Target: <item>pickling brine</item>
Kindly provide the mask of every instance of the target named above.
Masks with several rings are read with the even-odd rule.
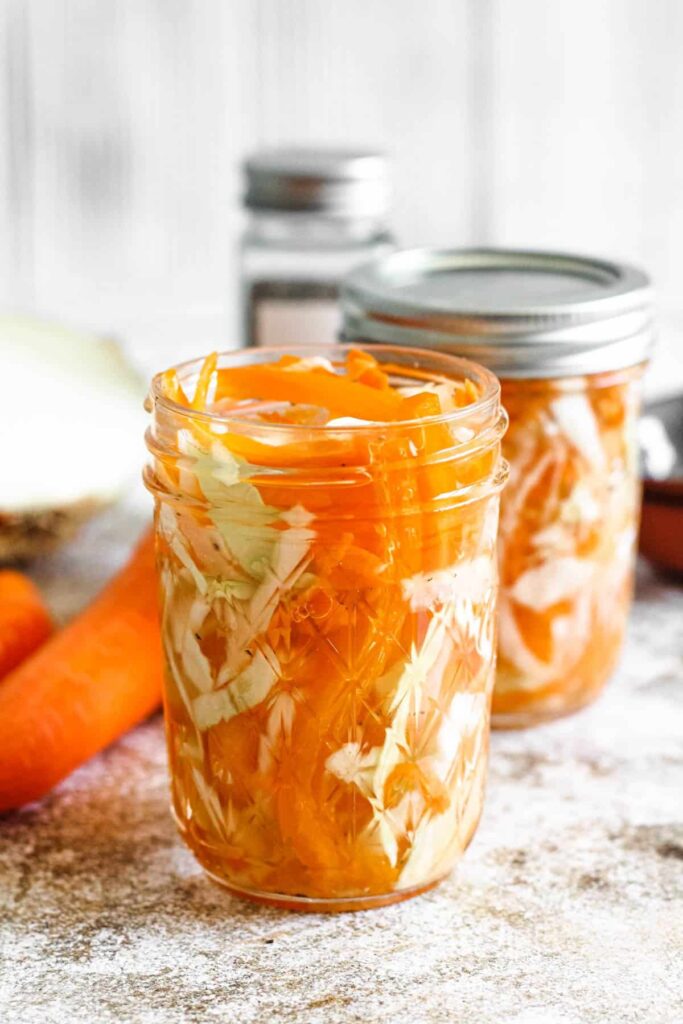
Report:
[[[501,508],[498,678],[492,704],[496,725],[519,725],[571,711],[591,701],[612,673],[621,649],[631,598],[640,502],[636,433],[642,367],[615,372],[555,380],[508,380],[503,383],[503,400],[511,421],[504,445],[511,472]]]
[[[165,712],[174,813],[183,837],[208,874],[240,895],[301,909],[353,910],[403,899],[434,884],[449,872],[476,829],[483,800],[495,655],[496,547],[499,493],[506,476],[499,445],[505,426],[496,378],[468,361],[403,349],[372,352],[338,347],[318,356],[309,349],[285,356],[265,349],[221,355],[157,376],[150,399],[154,419],[147,438],[153,459],[145,478],[155,497],[163,640],[167,666]]]

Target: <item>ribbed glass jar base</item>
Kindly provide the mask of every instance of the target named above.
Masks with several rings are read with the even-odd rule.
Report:
[[[332,914],[367,910],[384,907],[399,903],[420,895],[434,888],[442,882],[442,878],[423,885],[382,895],[378,895],[325,899],[285,894],[279,894],[243,889],[230,884],[204,867],[208,877],[231,895],[262,905],[304,913],[328,913]]]
[[[402,902],[427,892],[439,885],[450,875],[451,871],[447,871],[436,878],[421,884],[383,893],[323,897],[252,889],[234,883],[224,875],[224,866],[220,854],[216,854],[207,846],[190,841],[174,807],[170,806],[171,813],[180,835],[209,879],[232,895],[258,904],[306,913],[339,913],[375,909]],[[474,835],[479,818],[469,823],[469,832],[464,849],[468,847]]]
[[[583,690],[563,700],[561,704],[552,703],[542,704],[531,707],[524,711],[491,713],[491,728],[495,730],[512,730],[529,728],[563,718],[576,713],[594,702],[601,694],[608,680],[606,679],[590,690]]]

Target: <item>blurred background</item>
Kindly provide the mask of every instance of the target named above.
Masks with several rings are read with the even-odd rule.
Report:
[[[667,389],[677,376],[683,383],[683,297],[679,283],[683,266],[683,6],[678,0],[353,0],[0,0],[0,303],[5,310],[28,311],[121,336],[145,368],[154,369],[178,355],[232,342],[238,330],[236,245],[242,224],[240,162],[253,148],[284,143],[348,143],[383,149],[393,158],[395,232],[400,244],[499,245],[560,248],[638,262],[652,273],[658,288],[663,340],[651,387]]]

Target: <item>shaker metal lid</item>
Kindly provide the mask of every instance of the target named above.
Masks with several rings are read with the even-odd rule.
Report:
[[[345,338],[445,349],[469,357],[505,377],[551,377],[602,372],[634,365],[646,359],[652,343],[652,297],[649,278],[637,268],[604,260],[557,253],[487,249],[441,250],[420,249],[397,252],[355,269],[342,283],[341,296]]]
[[[387,158],[378,153],[353,149],[293,147],[264,150],[248,157],[243,165],[247,180],[246,204],[250,209],[323,212],[336,216],[380,216],[387,211],[389,198]]]

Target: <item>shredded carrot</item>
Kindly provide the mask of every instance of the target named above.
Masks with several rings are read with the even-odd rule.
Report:
[[[345,363],[347,372],[351,379],[357,379],[364,372],[369,369],[374,369],[379,366],[378,361],[369,353],[357,348],[351,348],[347,353]]]
[[[170,369],[163,374],[163,389],[166,396],[177,404],[185,406],[189,406],[189,402],[187,397],[178,378],[176,369]]]
[[[38,591],[29,578],[18,572],[7,570],[0,572],[0,679],[12,670],[46,640],[52,631],[52,622]]]
[[[476,384],[470,379],[455,380],[444,377],[441,382],[448,385],[451,390],[451,395],[454,405],[459,408],[468,406],[482,397]],[[410,376],[415,379],[433,383],[435,379],[433,374],[420,369],[411,367],[409,371]],[[385,363],[382,370],[388,374],[396,373],[406,375],[406,367],[397,364]]]
[[[493,701],[495,725],[526,724],[572,711],[594,699],[612,673],[621,650],[633,583],[633,539],[636,534],[640,495],[633,449],[639,369],[633,368],[618,374],[597,374],[584,380],[504,380],[501,395],[511,423],[502,449],[514,471],[502,499],[499,546],[500,576],[498,672]],[[566,402],[574,417],[588,421],[593,459],[580,449],[558,416],[558,408]],[[540,568],[561,587],[552,601],[538,602],[528,588]],[[563,564],[571,566],[571,572],[591,570],[583,583],[562,590]],[[527,597],[520,600],[520,589],[526,579]]]
[[[311,404],[325,408],[333,415],[353,416],[361,419],[389,421],[395,419],[400,406],[401,398],[395,391],[383,391],[351,380],[347,377],[335,374],[310,372],[292,372],[280,366],[270,365],[256,365],[218,370],[216,400],[229,397],[235,400],[256,399],[290,402],[296,404]]]
[[[390,388],[390,384],[388,376],[381,368],[377,360],[370,354],[358,349],[352,349],[347,353],[346,362],[346,370],[350,379],[376,389],[386,390]]]
[[[40,798],[68,774],[154,710],[161,700],[162,663],[158,625],[153,537],[147,534],[126,566],[85,611],[5,678],[0,686],[0,813]]]
[[[198,446],[204,459],[183,461],[184,484],[167,508],[159,498],[159,563],[164,577],[167,733],[174,805],[186,841],[213,875],[246,890],[327,897],[381,894],[406,885],[404,867],[419,860],[415,882],[436,877],[433,822],[438,821],[453,853],[470,838],[478,812],[493,645],[484,656],[474,635],[492,636],[494,539],[489,525],[497,500],[492,483],[500,447],[466,445],[443,410],[458,405],[474,400],[465,381],[386,365],[367,352],[349,350],[343,362],[284,354],[277,363],[219,368],[208,412],[235,418]],[[472,732],[442,729],[441,718],[461,691],[481,710]],[[328,430],[266,429],[267,424],[324,426],[339,416],[343,420]],[[370,429],[352,429],[354,418],[370,422]],[[462,495],[470,480],[479,486]]]
[[[284,353],[280,358],[277,363],[277,365],[283,368],[295,366],[302,362],[301,358],[292,354]]]
[[[199,412],[211,411],[223,415],[229,415],[235,403],[248,402],[254,407],[254,403],[281,402],[289,406],[285,411],[264,409],[258,416],[265,422],[306,423],[323,410],[331,417],[342,416],[377,422],[390,422],[413,415],[417,418],[441,413],[442,409],[437,396],[424,393],[414,396],[420,400],[414,403],[393,387],[390,375],[434,382],[434,375],[415,368],[379,362],[374,356],[359,349],[349,349],[344,362],[334,367],[327,362],[284,353],[275,363],[219,368],[217,353],[211,353],[202,364],[192,400],[187,398],[175,370],[167,371],[161,380],[165,394],[178,403]],[[440,381],[450,388],[453,406],[464,407],[477,401],[480,396],[476,385],[469,379],[456,380],[444,378]],[[196,422],[191,428],[199,442],[209,441],[207,428]],[[210,401],[209,392],[215,379],[215,392]]]
[[[206,407],[211,379],[216,371],[218,355],[214,352],[205,359],[200,372],[192,404],[193,409],[201,410]]]

